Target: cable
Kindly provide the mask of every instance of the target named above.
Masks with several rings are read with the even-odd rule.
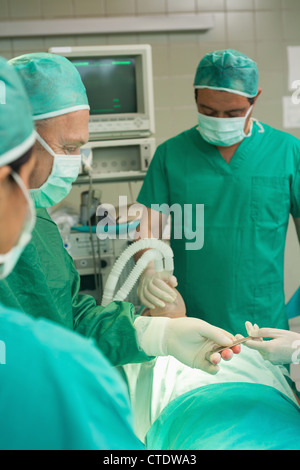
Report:
[[[94,239],[91,222],[91,218],[92,196],[92,190],[93,186],[91,173],[88,171],[89,182],[88,199],[88,221],[90,236],[92,252],[94,271],[94,277],[98,304],[100,304],[101,298],[103,291],[103,287],[101,271],[102,264],[101,257],[101,248],[99,240],[97,236],[97,249],[98,253],[99,271],[97,268],[97,263],[95,250],[94,243]]]

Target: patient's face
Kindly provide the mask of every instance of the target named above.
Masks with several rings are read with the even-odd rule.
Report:
[[[154,309],[148,309],[142,314],[145,316],[164,316],[172,318],[175,318],[182,317],[186,316],[186,309],[184,301],[182,297],[179,292],[175,289],[174,290],[177,295],[176,299],[174,303],[166,303],[166,304],[165,308],[157,307]]]

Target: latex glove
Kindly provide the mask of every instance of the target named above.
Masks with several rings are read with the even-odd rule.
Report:
[[[244,343],[247,347],[259,351],[263,358],[271,362],[276,365],[295,363],[300,363],[300,334],[291,331],[278,329],[266,328],[260,328],[256,325],[252,325],[250,322],[246,322],[246,328],[249,335],[254,336],[261,339],[261,341],[251,340]],[[271,340],[266,341],[262,341],[262,338],[271,338]]]
[[[139,317],[134,321],[134,326],[137,332],[138,341],[141,347],[148,356],[164,356],[171,355],[181,362],[192,368],[197,368],[202,370],[211,374],[216,374],[219,370],[218,364],[221,360],[221,356],[219,353],[213,353],[213,349],[218,346],[230,346],[233,342],[235,338],[229,333],[224,330],[213,326],[201,320],[189,317],[177,318],[172,319],[164,317]],[[227,360],[232,358],[233,353],[227,349],[222,353],[222,357]],[[240,348],[234,351],[239,352]]]
[[[177,287],[177,279],[168,272],[164,271],[157,273],[153,266],[148,266],[140,278],[140,281],[138,286],[137,293],[142,303],[147,307],[151,309],[158,307],[164,308],[166,303],[173,303],[176,298],[176,294],[172,288]]]

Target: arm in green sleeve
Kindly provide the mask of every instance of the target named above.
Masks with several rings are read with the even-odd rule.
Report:
[[[79,294],[80,284],[80,277],[71,258],[66,252],[70,267],[74,329],[78,333],[84,336],[93,338],[99,348],[114,366],[122,365],[127,363],[144,362],[150,359],[139,346],[135,330],[133,324],[135,318],[133,305],[127,302],[112,302],[106,307],[98,306],[95,300],[92,296]]]
[[[291,214],[292,214],[295,225],[297,236],[300,244],[300,163],[299,152],[297,152],[298,162],[292,182],[291,189]]]
[[[300,149],[298,153],[297,151],[297,165],[294,172],[292,180],[291,189],[291,209],[290,211],[295,221],[300,218]],[[297,224],[295,229],[299,229],[298,228]]]

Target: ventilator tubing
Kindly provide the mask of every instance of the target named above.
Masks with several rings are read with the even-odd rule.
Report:
[[[115,300],[122,301],[126,299],[136,282],[150,262],[154,260],[154,264],[156,272],[167,271],[172,275],[174,270],[173,253],[171,247],[161,240],[153,239],[144,239],[136,242],[131,245],[123,252],[115,263],[108,277],[104,290],[101,305],[105,307],[111,302]],[[115,289],[122,271],[130,258],[139,251],[143,250],[148,249],[141,257],[138,261],[125,282],[114,296]]]

